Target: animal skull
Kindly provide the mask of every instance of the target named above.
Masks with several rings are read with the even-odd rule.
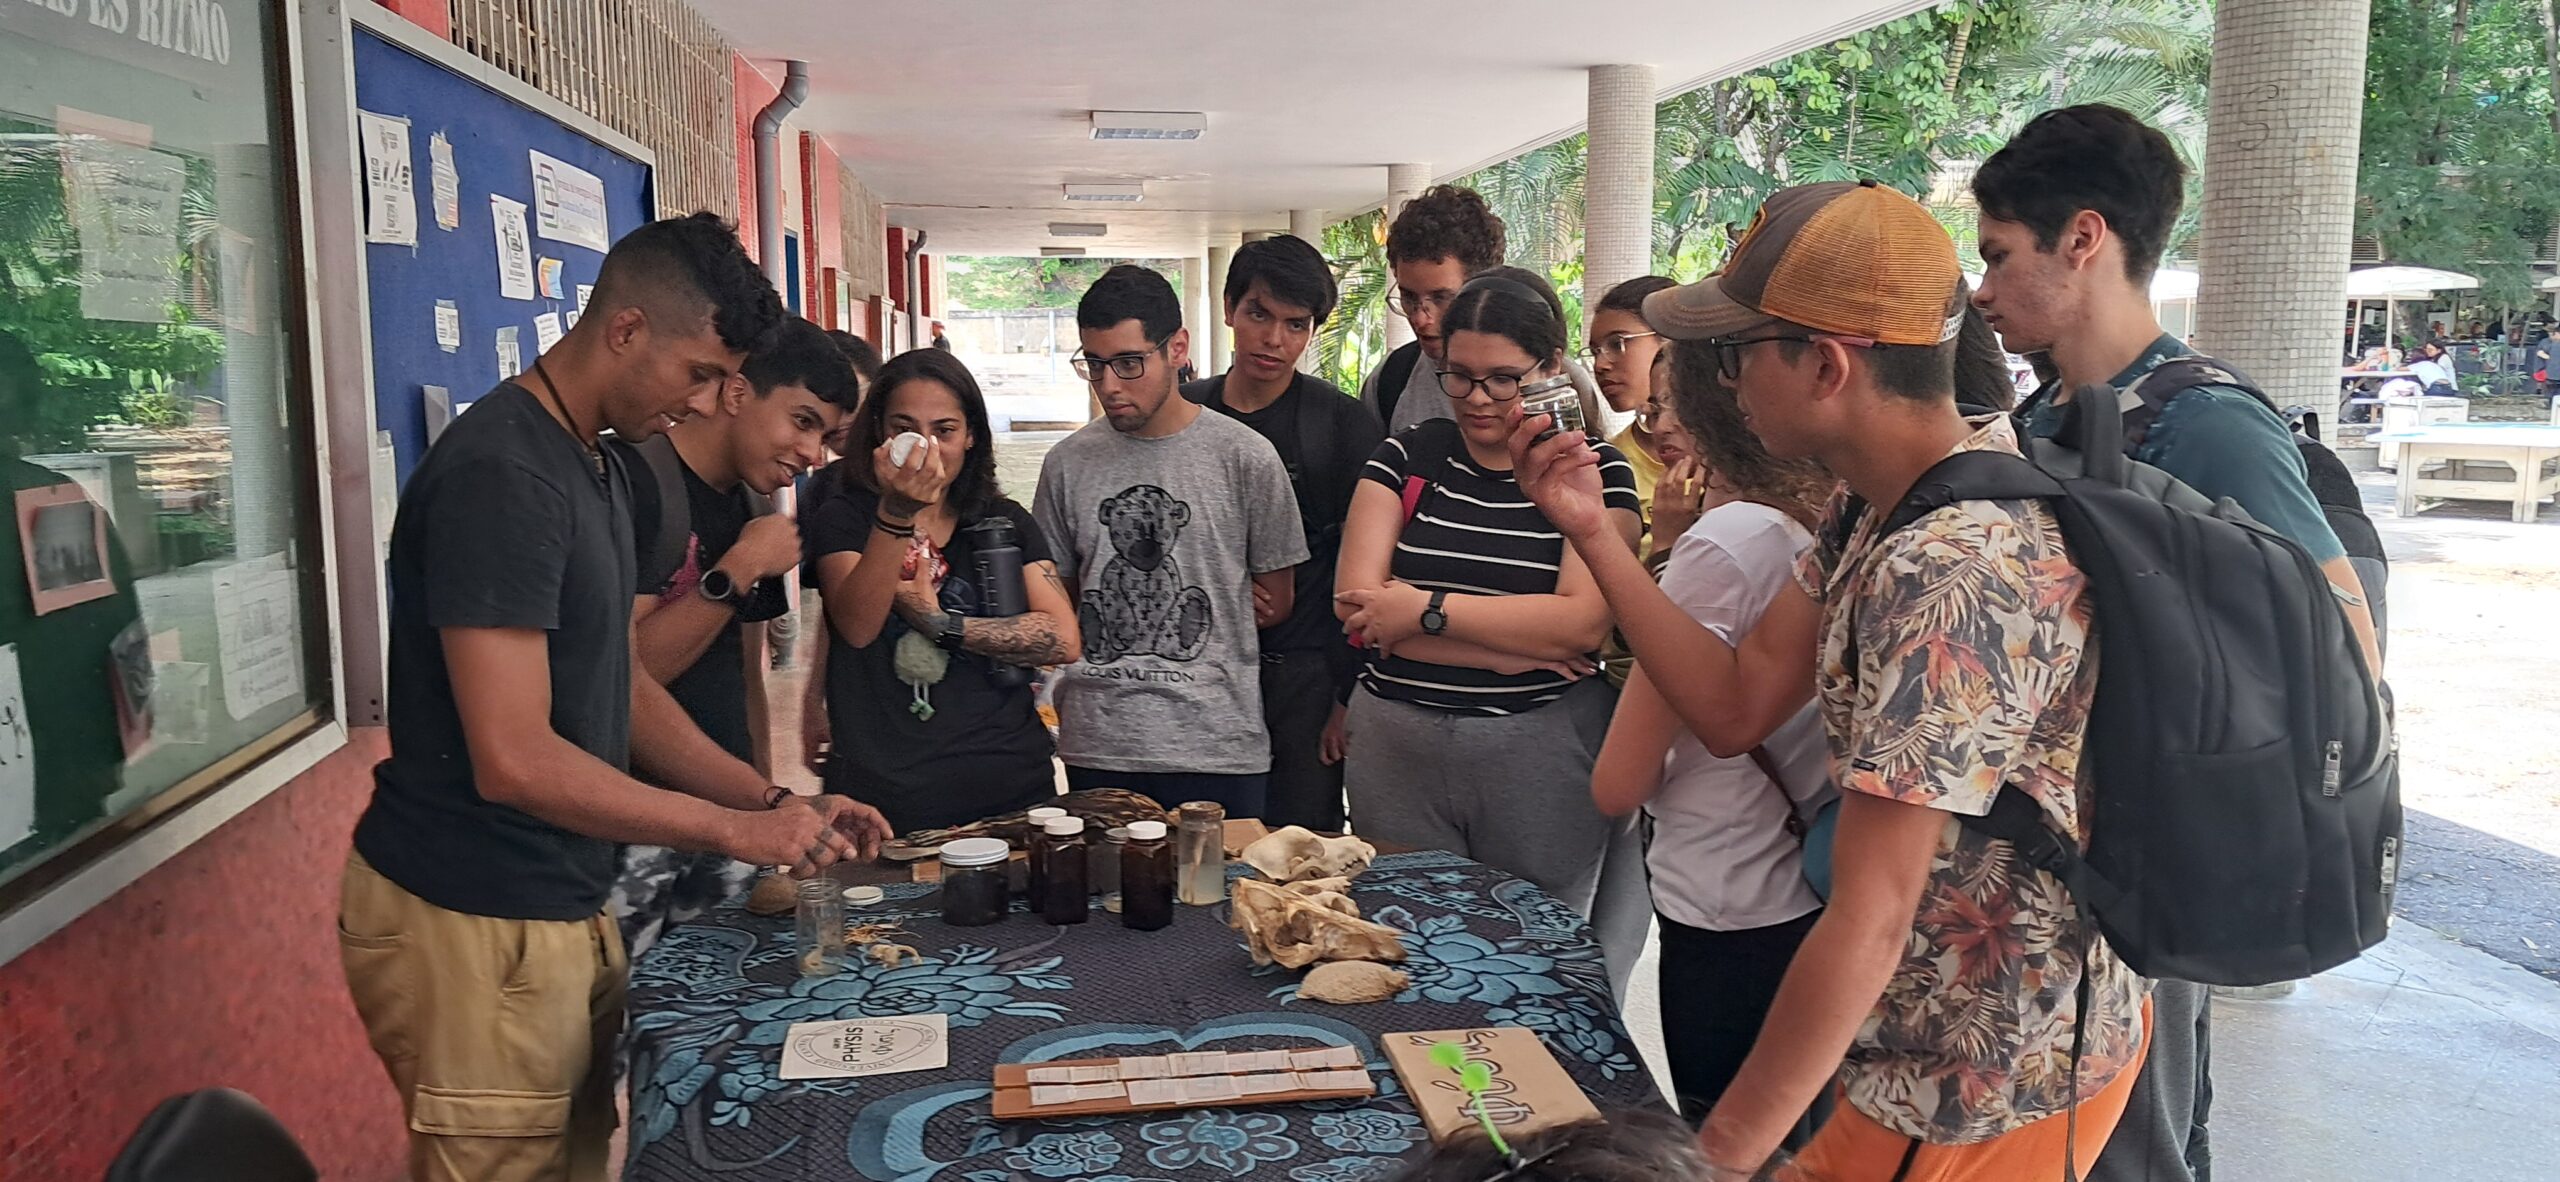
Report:
[[[1352,878],[1366,869],[1377,854],[1374,846],[1353,836],[1324,838],[1300,826],[1286,826],[1258,840],[1242,851],[1241,858],[1265,877],[1277,883],[1295,883],[1310,879],[1334,877]]]
[[[1281,886],[1247,878],[1234,882],[1231,923],[1241,932],[1257,966],[1276,963],[1295,970],[1320,961],[1403,961],[1405,952],[1397,930],[1361,918],[1356,904],[1344,893],[1348,879],[1328,878]]]

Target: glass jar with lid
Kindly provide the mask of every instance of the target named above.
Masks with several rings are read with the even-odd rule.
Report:
[[[1002,921],[1008,909],[1007,864],[1012,853],[1009,843],[997,838],[966,838],[947,843],[938,851],[941,871],[941,914],[944,921],[954,926],[983,926]]]

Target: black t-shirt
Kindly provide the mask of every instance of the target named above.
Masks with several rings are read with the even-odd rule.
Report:
[[[1279,399],[1249,414],[1230,409],[1223,397],[1224,374],[1186,385],[1185,397],[1235,418],[1269,440],[1285,466],[1296,497],[1310,557],[1296,567],[1293,609],[1289,619],[1259,633],[1263,651],[1317,650],[1344,653],[1346,674],[1355,664],[1333,607],[1332,596],[1342,528],[1365,465],[1386,436],[1375,411],[1321,379],[1299,373]]]
[[[629,628],[635,560],[629,509],[632,474],[608,451],[604,469],[521,387],[504,382],[454,421],[410,478],[400,503],[389,554],[390,646],[388,713],[392,755],[376,767],[376,792],[355,831],[355,848],[381,874],[430,904],[468,914],[514,919],[575,920],[601,912],[615,875],[615,843],[569,832],[511,807],[483,800],[476,788],[438,629],[448,628],[536,629],[547,633],[552,727],[562,738],[617,769],[627,769],[630,708]]]
[[[1413,513],[1402,525],[1391,562],[1392,578],[1424,589],[1460,595],[1510,596],[1555,593],[1566,541],[1518,485],[1512,472],[1487,470],[1470,461],[1460,429],[1452,419],[1420,423],[1389,439],[1366,466],[1364,477],[1400,494],[1413,477],[1423,482]],[[1563,696],[1573,680],[1543,671],[1512,675],[1372,654],[1361,683],[1379,697],[1452,712],[1495,715],[1522,713]],[[1614,446],[1595,442],[1607,508],[1640,512],[1631,465]]]
[[[693,664],[668,684],[670,694],[707,736],[739,760],[752,762],[753,747],[746,707],[743,642],[740,627],[722,627]],[[704,481],[678,458],[677,463],[688,497],[689,538],[684,557],[671,572],[641,571],[638,595],[658,598],[662,606],[697,594],[701,575],[716,567],[757,512],[743,485],[721,493]],[[659,533],[661,513],[657,480],[637,447],[615,443],[632,475],[634,544],[644,555]],[[736,617],[742,625],[770,620],[784,614],[788,605],[780,579],[767,578],[756,582]]]
[[[829,503],[849,483],[848,474],[857,461],[867,465],[869,456],[842,457],[804,475],[799,484],[800,517],[805,523],[813,518],[817,510]],[[821,583],[816,567],[816,557],[804,530],[803,543],[803,562],[800,569],[801,585],[805,588],[821,588]]]
[[[914,631],[893,609],[872,645],[855,647],[830,628],[826,690],[834,739],[826,787],[878,807],[897,831],[961,824],[1026,806],[1054,793],[1052,737],[1037,715],[1030,686],[997,686],[990,678],[994,665],[976,654],[952,654],[945,678],[927,689],[931,718],[918,716],[915,689],[895,675],[893,661],[898,640]],[[1051,550],[1030,511],[1010,500],[999,500],[986,514],[962,521],[943,553],[951,569],[941,588],[942,609],[958,615],[981,615],[975,545],[966,527],[986,518],[1007,517],[1015,524],[1027,579],[1034,563],[1051,561]],[[848,482],[834,499],[819,507],[804,524],[810,561],[841,552],[860,552],[870,537],[878,495]],[[903,562],[902,548],[863,560]]]

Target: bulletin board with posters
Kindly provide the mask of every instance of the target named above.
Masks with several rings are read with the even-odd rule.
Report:
[[[412,48],[375,29],[357,28],[352,49],[365,193],[367,293],[377,429],[387,435],[403,485],[444,423],[535,358],[579,317],[610,243],[653,217],[652,160],[644,149],[598,128],[582,129],[519,102],[455,67],[430,59],[443,43]]]

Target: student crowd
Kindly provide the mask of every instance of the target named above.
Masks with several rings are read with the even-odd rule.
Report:
[[[1684,1126],[1644,1117],[1568,1135],[1507,1176],[1979,1180],[2208,1178],[2207,990],[2130,973],[2054,879],[1955,818],[1986,813],[2003,783],[2026,791],[2053,833],[2086,844],[2092,792],[2079,766],[2100,664],[2084,577],[2042,501],[1960,501],[1893,532],[1859,506],[1891,507],[1940,459],[2060,432],[2075,389],[2128,386],[2186,348],[2153,320],[2146,289],[2179,211],[2183,166],[2161,133],[2110,107],[2042,115],[1976,173],[1983,281],[1969,291],[1948,233],[1910,197],[1869,183],[1810,184],[1774,194],[1718,273],[1688,284],[1647,276],[1595,295],[1585,350],[1569,356],[1564,306],[1543,276],[1501,264],[1505,228],[1476,193],[1442,185],[1405,205],[1388,231],[1395,308],[1415,334],[1350,396],[1298,367],[1337,295],[1325,258],[1293,236],[1244,244],[1221,292],[1236,359],[1227,373],[1179,383],[1195,352],[1174,290],[1152,270],[1114,267],[1082,297],[1075,365],[1103,414],[1048,453],[1028,508],[999,487],[985,396],[962,361],[935,347],[891,357],[788,317],[731,232],[707,214],[646,225],[613,247],[584,319],[447,430],[405,490],[392,543],[392,741],[345,872],[341,946],[355,1002],[406,1105],[414,1176],[474,1180],[602,1176],[627,952],[738,890],[750,865],[812,873],[899,834],[1036,805],[1064,780],[1333,831],[1412,848],[1450,850],[1521,876],[1591,918],[1620,986],[1658,922],[1665,1033]],[[2372,657],[2372,624],[2285,422],[2248,391],[2200,384],[2169,403],[2133,453],[2309,550]],[[824,793],[773,788],[760,639],[796,566],[827,622],[804,727]],[[1634,416],[1604,441],[1520,409],[1569,386],[1589,423]],[[2045,363],[2054,380],[2017,407],[2002,348]],[[1482,1178],[1464,1146],[1412,1167],[1416,1178]],[[797,523],[760,503],[808,474]],[[1016,612],[999,584],[1014,551],[1024,574]],[[1055,736],[1038,711],[1041,669],[1053,680]]]

